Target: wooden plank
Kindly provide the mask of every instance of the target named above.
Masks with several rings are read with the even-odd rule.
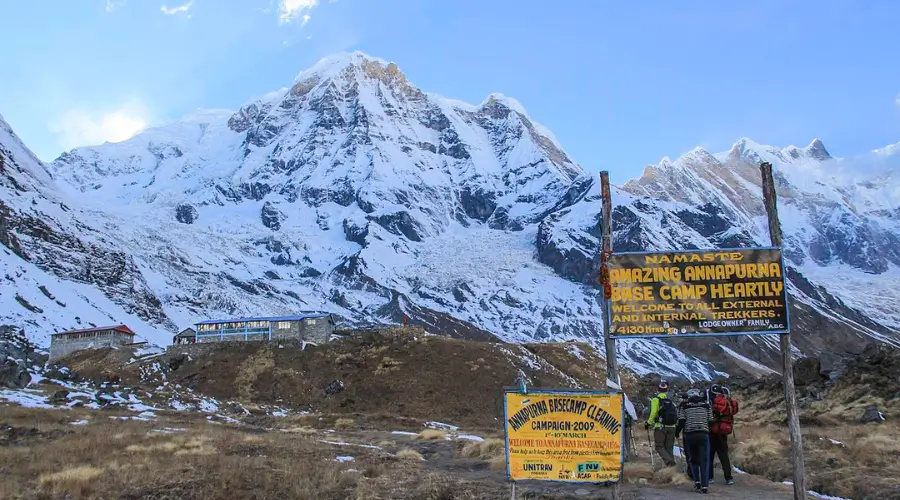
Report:
[[[780,346],[782,358],[782,370],[788,421],[788,426],[791,444],[791,457],[793,469],[794,500],[805,500],[807,496],[805,485],[805,467],[803,453],[802,440],[794,381],[791,337],[789,332],[780,336]],[[762,188],[769,229],[771,244],[776,247],[782,247],[783,240],[780,222],[778,217],[776,193],[771,162],[763,162],[760,166],[762,181]]]

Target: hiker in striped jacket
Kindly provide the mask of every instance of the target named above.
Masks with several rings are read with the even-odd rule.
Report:
[[[709,458],[710,442],[709,438],[710,426],[713,420],[713,414],[709,403],[697,389],[692,389],[687,392],[687,400],[678,406],[678,422],[676,426],[676,436],[684,432],[688,453],[690,460],[691,474],[694,480],[694,489],[703,493],[708,493],[709,477]]]

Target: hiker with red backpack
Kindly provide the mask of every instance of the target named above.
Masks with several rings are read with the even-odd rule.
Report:
[[[646,430],[653,429],[655,449],[667,467],[675,466],[676,463],[673,452],[675,441],[675,429],[678,422],[678,413],[674,402],[668,396],[669,385],[667,381],[661,380],[658,386],[658,394],[651,399],[650,415],[645,425]]]
[[[728,446],[728,436],[732,434],[734,429],[734,417],[738,412],[738,403],[732,399],[728,387],[713,384],[710,389],[710,394],[713,399],[712,403],[713,421],[710,431],[710,448],[709,471],[710,482],[712,482],[715,456],[718,455],[722,467],[725,480],[728,485],[734,484]]]

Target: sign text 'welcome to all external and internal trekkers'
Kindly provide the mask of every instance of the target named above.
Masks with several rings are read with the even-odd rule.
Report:
[[[615,337],[657,337],[677,335],[702,335],[780,333],[788,330],[788,319],[783,262],[780,248],[704,251],[612,254],[609,259],[611,335]]]

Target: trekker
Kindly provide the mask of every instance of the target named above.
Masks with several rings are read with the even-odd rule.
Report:
[[[728,436],[733,433],[734,416],[738,411],[738,403],[731,398],[730,391],[727,387],[714,385],[716,390],[712,404],[713,420],[710,436],[710,454],[709,473],[710,481],[712,483],[715,457],[717,454],[722,468],[726,483],[730,485],[734,484],[728,446]]]
[[[685,435],[682,435],[680,445],[681,443],[681,452],[684,464],[684,471],[690,480],[693,482],[693,477],[690,465],[690,457],[686,441]],[[686,393],[681,393],[678,398],[677,406],[680,406],[687,401],[687,397]]]
[[[699,390],[691,388],[688,392],[688,400],[678,407],[678,421],[676,429],[676,436],[680,435],[683,430],[690,460],[691,473],[694,481],[694,490],[704,493],[708,493],[709,477],[709,438],[710,424],[713,418],[711,407]]]
[[[667,396],[669,386],[667,381],[661,380],[658,387],[658,394],[651,401],[651,409],[649,417],[645,425],[647,429],[653,428],[655,449],[667,467],[676,466],[673,450],[675,441],[675,428],[678,420],[677,407]]]

